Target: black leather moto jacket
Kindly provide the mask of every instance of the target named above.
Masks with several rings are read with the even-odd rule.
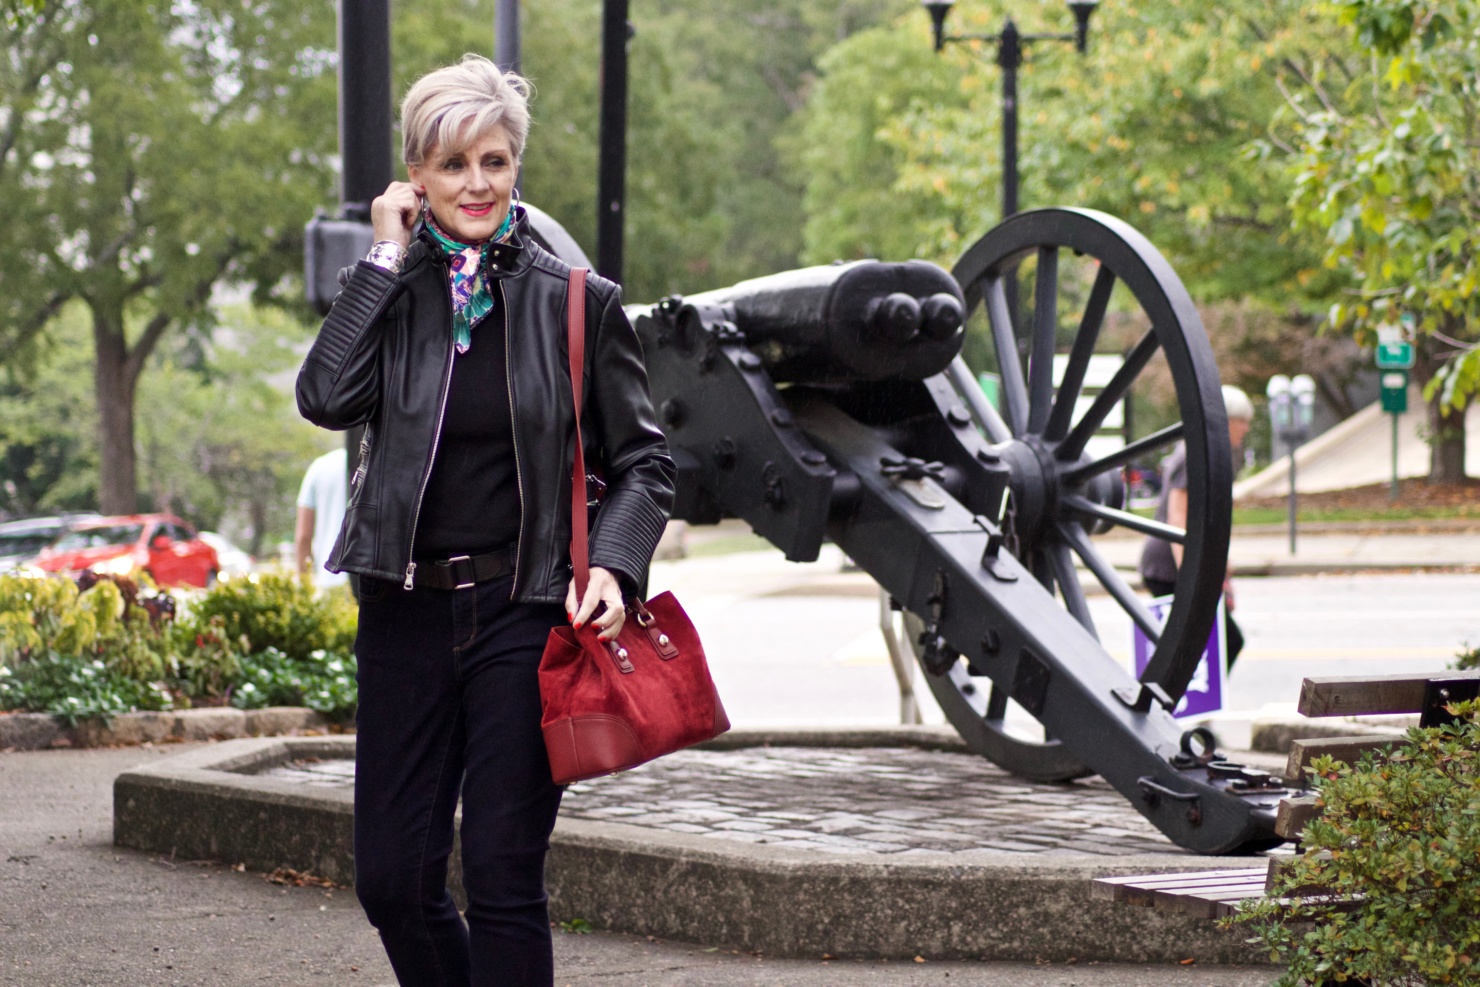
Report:
[[[398,276],[364,261],[356,265],[327,316],[298,376],[296,392],[300,413],[314,424],[337,431],[366,424],[360,464],[352,478],[346,517],[326,568],[411,584],[415,569],[412,549],[421,501],[431,470],[445,410],[453,354],[448,276],[440,252],[418,235]],[[507,364],[521,517],[513,587],[514,599],[532,603],[564,603],[569,578],[570,488],[574,450],[573,411],[566,337],[569,266],[531,241],[522,213],[515,238],[493,247],[488,272],[492,289],[501,294],[507,319]],[[587,279],[585,394],[582,425],[589,466],[599,465],[608,489],[590,537],[590,563],[616,572],[629,593],[643,578],[672,506],[674,466],[653,412],[640,342],[621,308],[620,288],[594,274]]]

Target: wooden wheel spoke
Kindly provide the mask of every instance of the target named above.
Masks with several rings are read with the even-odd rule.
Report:
[[[1058,449],[1057,456],[1062,461],[1073,461],[1081,455],[1089,439],[1094,435],[1110,412],[1124,397],[1135,380],[1157,350],[1159,344],[1154,329],[1146,332],[1127,355],[1124,362],[1079,421],[1075,424]]]
[[[1123,467],[1141,456],[1181,439],[1185,432],[1184,424],[1179,422],[1135,441],[1100,459],[1068,470],[1060,475],[1060,482],[1067,486],[1080,484],[1099,474]]]
[[[1186,544],[1186,530],[1172,526],[1125,511],[1099,504],[1079,495],[1066,495],[1061,498],[1062,505],[1074,511],[1107,521],[1113,524],[1144,534],[1178,544]]]
[[[991,278],[985,292],[985,305],[998,360],[1006,422],[1015,436],[1024,434],[1029,420],[1028,397],[1017,346],[1017,339],[1006,298],[1003,276]]]
[[[1107,267],[1100,265],[1078,332],[1075,337],[1049,420],[1043,432],[1045,438],[1051,440],[1061,439],[1068,431],[1091,359],[1095,352],[1104,318],[1116,280],[1115,276]]]
[[[1053,566],[1056,579],[1061,591],[1066,607],[1072,616],[1090,633],[1098,637],[1088,606],[1069,548],[1061,542],[1056,542],[1047,550]]]
[[[1153,644],[1160,642],[1161,626],[1125,581],[1093,546],[1083,528],[1077,522],[1063,522],[1058,525],[1060,536],[1071,547],[1106,590],[1127,613]]]
[[[986,398],[979,383],[962,358],[958,356],[950,364],[947,371],[951,383],[976,418],[990,441],[994,443],[1004,443],[1012,438],[1011,430],[996,408]]]
[[[1053,358],[1055,349],[1058,307],[1058,248],[1049,246],[1037,250],[1037,268],[1035,274],[1035,301],[1028,383],[1029,413],[1027,432],[1042,433],[1048,421],[1053,401]]]
[[[1008,696],[1005,690],[993,683],[990,690],[986,711],[983,718],[989,721],[1000,721],[1005,717]]]

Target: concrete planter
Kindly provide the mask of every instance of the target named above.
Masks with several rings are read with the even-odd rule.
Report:
[[[919,854],[893,859],[722,841],[625,824],[561,818],[546,867],[553,919],[584,919],[598,928],[762,951],[772,956],[983,958],[1014,960],[1148,962],[1261,963],[1268,957],[1210,922],[1148,909],[1122,907],[1091,899],[1090,879],[1105,875],[1204,870],[1213,862],[1189,855],[1139,853],[1098,859],[1024,855],[989,851]],[[295,758],[352,758],[354,737],[241,740],[191,751],[118,777],[114,789],[114,838],[117,845],[172,855],[177,859],[215,859],[265,871],[288,866],[345,883],[352,882],[352,794],[348,789],[316,788],[254,773]],[[1219,858],[1215,866],[1263,868],[1264,858]],[[449,885],[462,901],[459,859],[454,852]],[[789,738],[826,745],[826,731]]]
[[[301,707],[275,707],[250,711],[211,707],[167,712],[143,712],[119,714],[106,720],[89,718],[72,728],[62,719],[49,714],[31,713],[0,714],[0,750],[36,750],[60,747],[103,747],[186,741],[221,740],[327,730],[331,721],[321,713]]]

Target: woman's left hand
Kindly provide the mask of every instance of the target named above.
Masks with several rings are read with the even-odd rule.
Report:
[[[590,619],[602,602],[606,604],[605,611],[590,622],[598,629],[598,640],[609,641],[616,639],[625,621],[625,611],[618,579],[609,571],[599,567],[591,567],[588,586],[584,597],[577,606],[575,579],[571,580],[567,593],[566,608],[575,628],[580,628]]]

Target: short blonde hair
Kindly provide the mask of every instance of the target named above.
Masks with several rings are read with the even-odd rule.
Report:
[[[413,84],[402,102],[403,160],[408,165],[422,165],[427,154],[435,147],[443,157],[457,153],[495,127],[501,126],[509,136],[516,159],[521,159],[530,124],[529,101],[533,90],[528,80],[512,72],[503,72],[490,60],[478,54],[466,54],[459,62],[425,74]]]

